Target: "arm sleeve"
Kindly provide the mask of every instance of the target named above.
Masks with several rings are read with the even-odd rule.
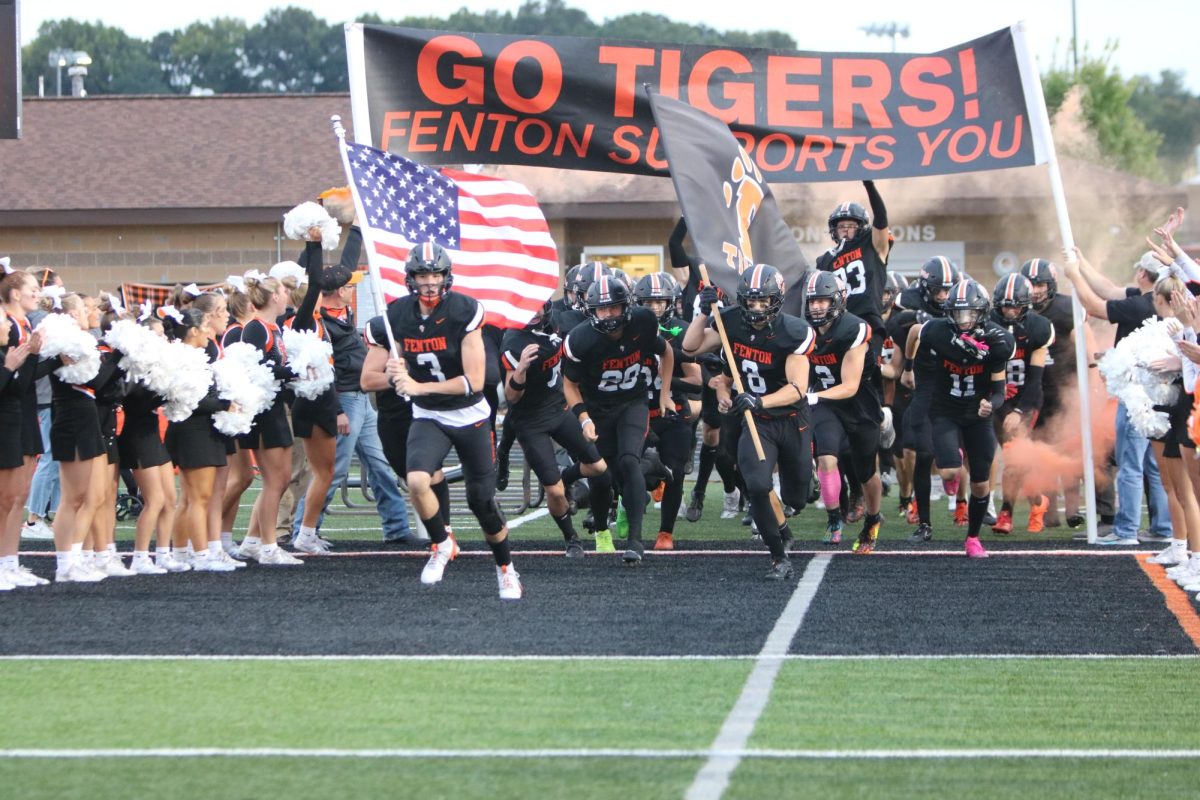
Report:
[[[988,398],[994,412],[1000,409],[1003,405],[1006,398],[1006,381],[1003,379],[991,381],[991,392]]]
[[[230,401],[219,398],[217,387],[214,382],[207,395],[197,404],[196,412],[204,414],[214,414],[218,412],[227,410],[230,406]]]
[[[362,245],[362,235],[359,226],[350,226],[340,260],[340,265],[352,271],[356,270],[361,255]]]
[[[35,368],[32,380],[36,381],[48,376],[65,364],[60,356],[56,356],[39,360]]]
[[[869,200],[872,216],[872,225],[875,229],[883,230],[889,227],[888,223],[886,207],[872,180],[862,181]]]
[[[673,268],[685,268],[690,267],[690,260],[686,251],[683,246],[683,241],[687,233],[687,224],[685,220],[681,215],[669,239],[669,251]]]
[[[301,258],[300,264],[305,267],[308,275],[308,281],[306,293],[292,320],[292,328],[297,331],[306,330],[316,330],[314,315],[317,301],[320,291],[320,281],[323,269],[322,252],[320,242],[307,242],[305,251]]]
[[[1174,265],[1188,283],[1193,284],[1200,283],[1200,266],[1185,253],[1182,253],[1175,258]]]
[[[1028,413],[1041,407],[1043,399],[1043,381],[1044,367],[1031,365],[1027,368],[1024,387],[1020,398],[1017,403],[1017,408],[1023,413]]]

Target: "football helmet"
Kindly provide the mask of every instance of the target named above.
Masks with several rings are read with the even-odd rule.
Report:
[[[1031,284],[1031,300],[1037,310],[1042,310],[1050,303],[1057,294],[1057,267],[1050,261],[1038,258],[1030,260],[1021,265],[1020,272]],[[1037,288],[1040,283],[1045,285],[1044,291]]]
[[[630,292],[625,283],[610,274],[603,274],[588,287],[586,297],[586,313],[593,328],[603,333],[612,333],[622,328],[629,322],[632,315],[632,306]],[[598,315],[599,309],[618,305],[622,306],[622,313],[617,316],[602,318]]]
[[[959,281],[951,289],[944,304],[945,313],[955,324],[960,332],[964,333],[981,328],[991,309],[991,299],[983,288],[975,280],[967,278]]]
[[[737,301],[742,310],[742,314],[747,323],[756,327],[769,324],[776,319],[782,307],[785,285],[778,269],[768,264],[757,264],[743,272],[740,277],[737,292]],[[749,301],[762,299],[769,301],[764,310],[750,310]]]
[[[439,296],[444,296],[452,287],[452,268],[451,261],[444,248],[432,241],[414,245],[410,251],[405,263],[405,286],[411,294],[419,295],[415,277],[420,274],[440,274],[444,276]]]
[[[870,221],[864,206],[854,202],[846,202],[838,205],[828,217],[828,228],[830,236],[835,243],[840,244],[842,240],[837,234],[836,228],[838,223],[845,220],[857,222],[859,226],[859,233],[868,228]]]
[[[660,323],[665,323],[672,315],[674,311],[676,292],[674,280],[665,273],[652,273],[639,279],[634,288],[634,297],[638,305],[645,306],[652,301],[660,301],[664,303],[663,311],[657,315]]]
[[[546,300],[537,315],[525,326],[527,330],[547,333],[551,332],[553,327],[551,318],[552,308],[552,300]]]
[[[906,277],[901,273],[897,271],[889,271],[882,298],[882,305],[885,310],[891,307],[899,296],[909,285]]]
[[[1031,294],[1031,285],[1028,279],[1020,273],[1013,273],[999,280],[994,290],[992,302],[1002,320],[1007,324],[1022,321],[1025,317],[1032,305]],[[1018,310],[1014,316],[1009,316],[1004,313],[1005,308]]]
[[[945,307],[936,297],[937,293],[942,290],[948,291],[963,278],[962,274],[953,262],[942,256],[934,256],[923,264],[916,279],[927,311],[940,317]]]
[[[601,277],[611,275],[611,269],[602,262],[592,261],[579,265],[572,287],[575,297],[574,309],[586,313],[587,309],[587,295],[589,287]]]
[[[804,285],[804,317],[813,327],[820,327],[835,321],[845,311],[845,290],[841,282],[834,273],[825,271],[816,271],[807,276]],[[826,310],[819,314],[813,312],[811,301],[815,299],[828,299],[830,303]]]

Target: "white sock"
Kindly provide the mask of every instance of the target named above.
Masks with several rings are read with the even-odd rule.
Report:
[[[219,557],[223,550],[222,543],[219,541],[210,541],[208,545],[208,552],[211,557]]]
[[[316,536],[316,528],[307,526],[301,525],[299,531],[301,536]]]
[[[209,556],[209,552],[207,549],[196,553],[192,553],[192,558],[193,562],[204,562],[208,560]]]
[[[133,554],[134,560],[149,560],[149,550],[135,550]]]
[[[67,570],[72,564],[74,560],[74,553],[71,551],[56,551],[57,566],[58,570],[63,571]]]
[[[156,556],[159,558],[165,558],[169,556],[171,552],[170,546],[157,546],[156,549]]]
[[[115,542],[109,543],[105,549],[110,553],[117,554],[117,546]]]
[[[1172,539],[1171,545],[1173,549],[1173,554],[1186,558],[1187,556],[1187,541],[1184,539]]]
[[[0,571],[15,571],[18,567],[18,557],[14,555],[12,556],[7,556],[0,558]]]
[[[277,544],[264,544],[261,548],[262,554],[272,554],[278,550]]]
[[[233,535],[231,531],[222,531],[220,534],[220,544],[227,549],[233,547]]]
[[[77,554],[82,553],[83,547],[83,543],[73,543],[71,546],[71,551]]]

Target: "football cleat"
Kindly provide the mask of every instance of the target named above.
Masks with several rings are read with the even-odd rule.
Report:
[[[654,546],[654,550],[674,550],[673,536],[672,533],[663,531],[658,534]]]
[[[909,542],[913,544],[919,544],[931,541],[933,538],[933,532],[931,526],[926,523],[920,523],[917,528],[910,535]]]
[[[765,580],[780,581],[785,581],[789,579],[793,576],[794,572],[790,559],[784,557],[784,559],[772,562],[772,566],[764,576]]]
[[[629,540],[627,548],[622,557],[625,564],[632,566],[641,562],[643,554],[643,546],[640,540]]]
[[[511,564],[496,567],[499,595],[501,600],[519,600],[523,595],[523,587],[521,583],[519,574]]]
[[[872,523],[865,523],[854,545],[853,550],[856,554],[863,555],[870,554],[874,549],[882,522],[880,519]]]
[[[686,511],[685,517],[688,522],[696,522],[701,518],[703,509],[704,496],[693,491]]]
[[[616,553],[611,532],[606,529],[604,530],[595,532],[595,551],[598,553]]]
[[[967,537],[964,545],[966,555],[971,558],[988,558],[988,553],[984,548],[978,537]]]
[[[1012,511],[1002,509],[1000,512],[996,522],[992,527],[993,532],[1000,534],[1008,534],[1012,532],[1013,526]]]
[[[1030,533],[1037,533],[1042,532],[1045,528],[1045,517],[1046,513],[1049,508],[1049,500],[1045,495],[1041,495],[1037,504],[1031,505],[1029,515],[1027,530]]]
[[[823,543],[828,544],[837,544],[841,543],[843,524],[840,514],[834,515],[829,515]]]
[[[442,580],[446,565],[457,557],[459,550],[457,543],[453,536],[449,536],[442,543],[431,545],[431,555],[422,571],[420,578],[421,583],[428,586],[436,584]]]
[[[584,555],[584,549],[579,539],[576,537],[566,541],[565,557],[569,559],[581,559]]]
[[[738,515],[740,504],[740,490],[735,488],[732,492],[724,493],[723,506],[720,516],[721,519],[732,519]]]

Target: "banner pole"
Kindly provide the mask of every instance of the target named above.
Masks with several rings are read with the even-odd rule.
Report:
[[[1035,147],[1035,160],[1046,162],[1058,224],[1067,262],[1075,261],[1075,242],[1071,226],[1064,187],[1052,137],[1049,119],[1036,62],[1025,38],[1026,22],[1020,22],[1013,26],[1012,31],[1030,116],[1030,124]],[[1089,544],[1095,544],[1098,539],[1095,498],[1095,463],[1091,424],[1092,417],[1089,384],[1089,366],[1091,355],[1087,351],[1084,331],[1086,324],[1083,308],[1077,294],[1073,294],[1072,310],[1075,335],[1076,374],[1079,393],[1080,422],[1083,453],[1083,472],[1087,538]]]

